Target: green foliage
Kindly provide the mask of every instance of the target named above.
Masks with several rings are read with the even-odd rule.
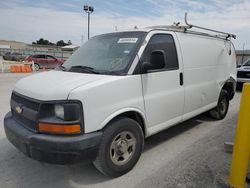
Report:
[[[69,39],[67,45],[72,45],[71,39],[70,41]]]
[[[48,45],[53,46],[53,45],[60,46],[72,45],[72,44],[71,40],[68,40],[68,43],[66,43],[62,40],[57,41],[56,44],[51,42],[50,41],[46,39],[41,38],[35,42],[32,42],[32,44],[44,45]]]
[[[32,44],[46,45],[56,45],[48,40],[46,40],[42,38],[41,38],[35,42],[32,42]]]
[[[68,44],[63,41],[64,40],[59,40],[56,44],[58,46],[66,46]]]

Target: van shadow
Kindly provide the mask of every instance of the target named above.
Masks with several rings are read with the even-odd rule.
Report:
[[[58,165],[54,165],[38,162],[28,158],[21,153],[4,138],[0,140],[0,175],[0,187],[18,187],[20,184],[24,187],[68,187],[76,187],[80,185],[90,186],[104,182],[110,181],[111,178],[106,177],[99,172],[92,164]],[[197,126],[207,119],[203,114],[197,117],[172,127],[164,131],[150,137],[146,139],[144,152],[152,148],[160,144]]]
[[[207,117],[207,116],[203,114],[189,120],[183,122],[158,133],[146,139],[145,142],[144,151],[150,150],[150,149],[155,147],[160,144],[169,140],[178,135],[180,135],[185,132],[199,125],[205,121],[215,121],[212,119]]]
[[[0,139],[0,175],[0,187],[21,187],[38,187],[77,187],[80,185],[91,185],[100,183],[108,180],[111,178],[106,177],[99,172],[92,164],[80,164],[82,163],[71,165],[56,165],[39,162],[31,159],[27,157],[22,153],[20,152],[5,139]]]

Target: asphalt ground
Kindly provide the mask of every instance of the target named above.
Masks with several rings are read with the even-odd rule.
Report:
[[[231,154],[224,152],[224,141],[233,141],[234,136],[241,93],[237,92],[233,100],[231,101],[228,113],[224,120],[216,121],[208,118],[203,114],[173,127],[146,139],[144,152],[134,169],[125,175],[118,178],[112,179],[104,176],[96,170],[92,164],[86,165],[81,164],[69,165],[54,165],[38,162],[28,158],[20,152],[6,139],[3,126],[3,119],[5,114],[10,110],[9,103],[11,92],[16,81],[29,74],[20,74],[2,73],[0,76],[0,172],[0,188],[20,187],[24,188],[29,187],[34,187],[38,188],[43,187],[70,187],[74,188],[78,187],[105,188],[142,188],[146,187],[153,188],[177,187],[186,188],[215,188],[228,187],[227,184],[231,159]]]

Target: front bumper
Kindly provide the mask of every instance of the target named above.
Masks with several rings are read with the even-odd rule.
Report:
[[[102,135],[102,132],[96,132],[82,135],[70,136],[52,135],[40,134],[32,132],[18,123],[14,120],[11,112],[6,114],[4,121],[4,127],[6,135],[9,141],[16,147],[26,155],[31,158],[40,161],[57,164],[70,164],[80,162],[88,163],[94,161],[96,157],[101,139]]]

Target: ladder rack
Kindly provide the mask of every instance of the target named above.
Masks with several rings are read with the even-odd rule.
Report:
[[[236,39],[236,35],[234,34],[224,32],[211,29],[199,26],[193,25],[194,24],[189,24],[187,21],[187,11],[185,14],[185,23],[190,29],[192,28],[196,28],[209,31],[216,33],[222,34],[227,36],[224,36],[227,38],[225,39],[231,38],[231,37],[235,39]]]
[[[201,35],[218,38],[229,40],[232,38],[236,39],[236,35],[229,33],[224,32],[211,29],[195,25],[188,23],[187,18],[187,13],[185,13],[185,19],[184,17],[185,23],[187,25],[180,25],[180,23],[174,23],[174,24],[170,26],[164,25],[153,26],[147,27],[145,28],[151,29],[155,29],[166,30],[170,31],[185,32],[200,35]],[[214,34],[202,32],[198,31],[190,30],[192,28],[196,28],[202,30],[210,31],[211,32],[216,33],[218,34]]]

